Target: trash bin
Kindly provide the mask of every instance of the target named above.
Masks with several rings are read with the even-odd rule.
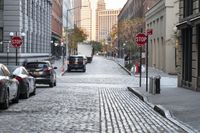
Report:
[[[158,76],[152,77],[149,78],[149,93],[154,94],[160,94],[160,78],[161,78],[159,74]]]
[[[156,94],[160,94],[160,79],[161,79],[160,75],[159,75],[155,77],[155,92]]]

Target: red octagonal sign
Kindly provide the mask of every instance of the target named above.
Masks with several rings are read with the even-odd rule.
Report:
[[[23,42],[21,37],[17,36],[13,36],[11,40],[11,44],[16,48],[20,47],[22,45],[22,41]]]
[[[146,44],[147,39],[146,35],[142,33],[138,33],[136,36],[136,44],[139,46],[144,46],[145,42]]]

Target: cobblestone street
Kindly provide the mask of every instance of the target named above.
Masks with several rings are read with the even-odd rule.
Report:
[[[137,132],[141,133],[148,132],[157,133],[166,132],[185,132],[185,131],[153,110],[150,106],[141,101],[137,96],[127,90],[127,85],[138,86],[138,81],[129,75],[115,63],[111,60],[107,60],[102,57],[95,57],[92,63],[87,65],[86,73],[80,72],[68,72],[63,76],[57,76],[57,86],[52,88],[47,86],[37,85],[37,94],[26,100],[20,100],[18,104],[13,104],[6,110],[2,110],[0,113],[0,133],[37,133],[41,132],[52,133],[56,132],[57,133],[100,133],[130,133]]]

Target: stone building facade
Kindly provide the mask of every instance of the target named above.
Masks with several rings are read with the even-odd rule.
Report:
[[[180,0],[180,9],[179,7],[180,12],[180,16],[179,23],[177,26],[180,32],[179,36],[178,55],[179,56],[178,61],[178,65],[177,69],[178,73],[178,86],[188,88],[196,91],[200,91],[200,0]]]
[[[104,10],[98,11],[97,14],[97,34],[96,32],[97,37],[96,37],[99,42],[104,40],[108,40],[106,39],[108,38],[110,33],[111,33],[112,27],[117,24],[117,17],[120,11],[121,10],[106,9]]]
[[[179,7],[178,9],[179,4],[178,0],[160,0],[160,1],[156,3],[153,7],[148,10],[145,15],[146,29],[151,29],[153,30],[153,34],[149,36],[149,46],[149,66],[154,67],[167,73],[172,74],[176,74],[176,35],[173,30],[177,23],[178,23]]]
[[[43,1],[37,0],[0,0],[0,43],[1,41],[0,48],[0,59],[1,63],[6,63],[12,64],[15,62],[16,50],[11,44],[10,41],[11,40],[10,33],[13,32],[15,36],[16,35],[21,37],[23,32],[25,35],[22,40],[24,40],[22,45],[18,50],[18,60],[20,65],[25,59],[31,60],[46,59],[50,56],[49,55],[51,50],[50,44],[51,38],[51,19],[52,1],[50,0],[41,0]]]

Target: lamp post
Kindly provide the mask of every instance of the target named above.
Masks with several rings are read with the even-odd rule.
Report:
[[[69,21],[67,20],[69,20],[68,15],[69,17],[68,12],[76,9],[78,8],[87,7],[89,6],[77,6],[79,7],[75,7],[73,8],[67,9],[66,21],[66,25],[67,35],[66,33],[67,37],[67,42],[66,47],[68,44],[68,25]],[[70,50],[70,49],[69,48],[69,50]],[[69,51],[68,50],[68,52],[69,52]],[[63,63],[64,65],[64,62]]]

